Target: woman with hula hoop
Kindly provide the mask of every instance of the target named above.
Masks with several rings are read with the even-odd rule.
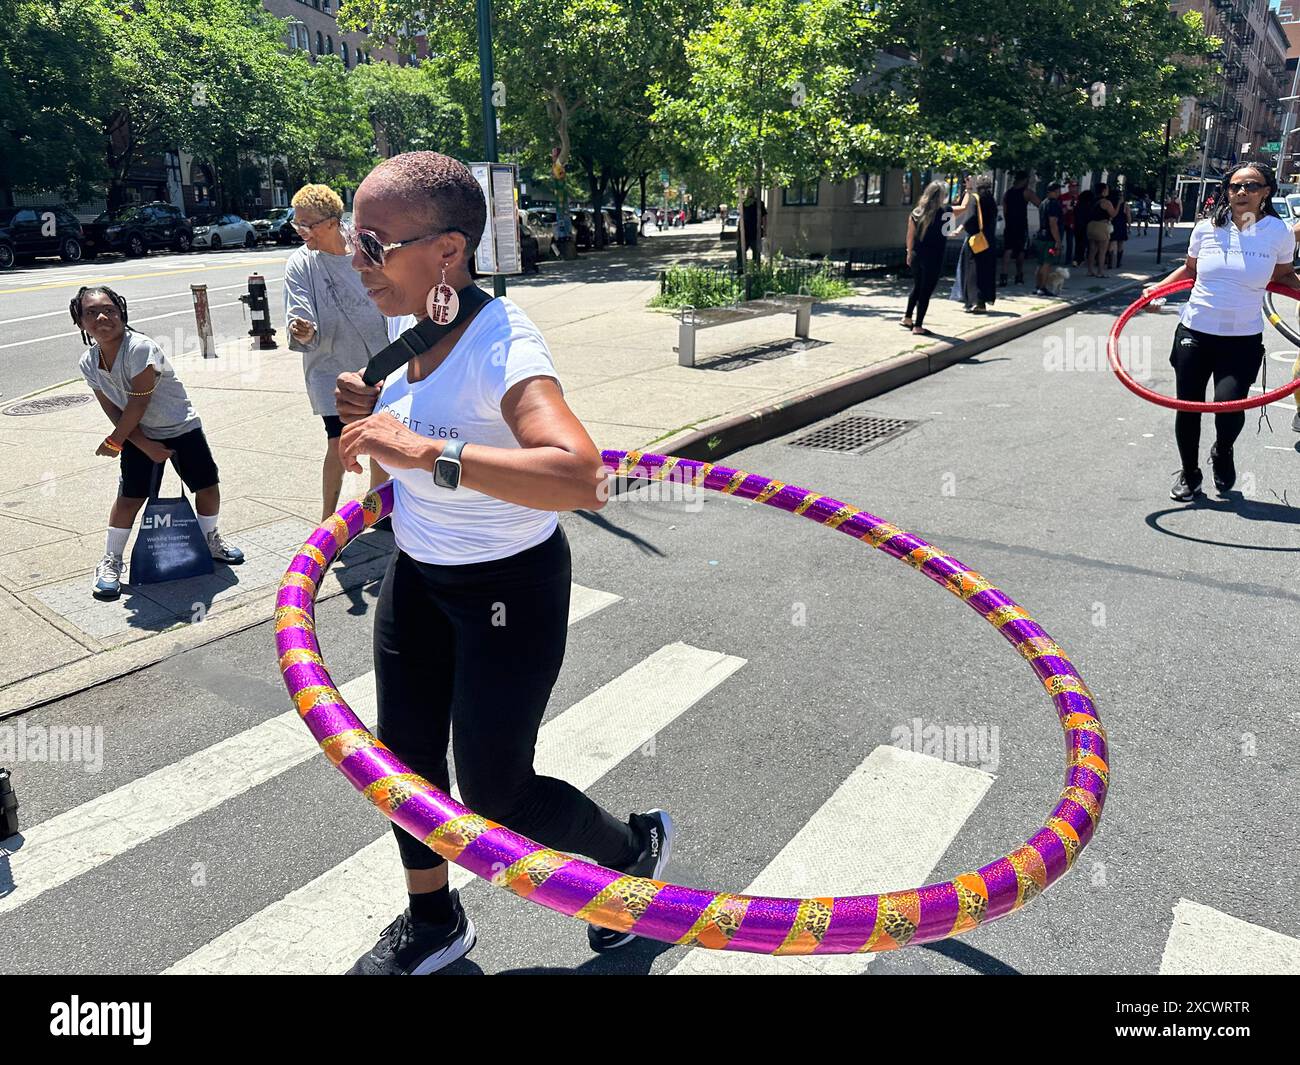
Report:
[[[382,581],[373,636],[379,739],[415,772],[445,792],[451,787],[446,755],[451,732],[461,797],[474,811],[563,852],[582,854],[636,877],[659,878],[670,855],[672,822],[658,809],[620,822],[567,782],[537,775],[532,764],[538,731],[565,652],[571,583],[570,549],[555,512],[602,507],[607,479],[599,451],[564,399],[550,353],[536,325],[509,299],[488,300],[457,323],[456,305],[472,287],[469,261],[485,229],[487,204],[481,188],[466,165],[434,151],[400,154],[380,163],[360,185],[354,201],[353,264],[394,337],[428,316],[452,329],[373,388],[354,372],[339,376],[338,411],[346,424],[339,443],[343,467],[359,473],[358,455],[368,455],[394,475],[392,526],[397,547]],[[422,841],[394,826],[410,903],[350,971],[362,975],[428,974],[443,968],[469,952],[477,933],[448,882],[447,862]],[[591,948],[603,952],[633,940],[630,934],[587,926]]]
[[[1241,164],[1226,172],[1211,215],[1197,222],[1191,234],[1186,261],[1158,284],[1145,287],[1144,295],[1155,287],[1187,279],[1195,281],[1175,332],[1170,361],[1176,372],[1178,400],[1203,402],[1210,379],[1214,379],[1214,402],[1245,399],[1259,372],[1264,355],[1260,309],[1267,284],[1274,282],[1300,289],[1300,280],[1292,266],[1295,238],[1271,204],[1278,187],[1271,169],[1261,164]],[[1200,413],[1179,410],[1175,416],[1175,435],[1182,464],[1169,495],[1175,501],[1190,502],[1200,493],[1203,476],[1199,465]],[[1215,413],[1216,440],[1209,454],[1215,485],[1220,492],[1227,492],[1237,480],[1232,448],[1245,423],[1244,411]]]

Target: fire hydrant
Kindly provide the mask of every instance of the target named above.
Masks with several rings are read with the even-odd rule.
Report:
[[[258,340],[258,350],[276,349],[277,345],[274,339],[276,331],[270,324],[269,305],[264,276],[255,273],[248,278],[248,293],[238,298],[247,306],[251,323],[249,335]]]
[[[19,805],[13,788],[9,771],[0,766],[0,841],[18,834],[18,817],[17,812]]]

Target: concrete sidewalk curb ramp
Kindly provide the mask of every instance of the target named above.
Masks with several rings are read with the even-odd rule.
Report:
[[[711,462],[748,447],[777,438],[871,398],[940,371],[980,353],[1113,298],[1118,293],[1142,287],[1168,275],[1167,269],[1146,279],[1128,282],[1082,300],[1069,302],[992,325],[960,339],[929,346],[852,373],[781,402],[698,426],[646,446],[643,451]]]

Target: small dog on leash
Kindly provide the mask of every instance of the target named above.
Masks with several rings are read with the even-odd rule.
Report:
[[[1059,296],[1071,272],[1065,267],[1058,266],[1049,270],[1046,276],[1045,287],[1053,296]]]

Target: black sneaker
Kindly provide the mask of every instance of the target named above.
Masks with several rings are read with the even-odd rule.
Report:
[[[1298,409],[1293,419],[1292,428],[1294,432],[1300,433],[1300,409]]]
[[[1220,454],[1217,443],[1211,447],[1210,458],[1215,486],[1220,493],[1226,492],[1234,486],[1236,478],[1236,473],[1232,448],[1227,448]]]
[[[427,975],[442,969],[468,954],[476,942],[476,929],[461,906],[457,890],[450,895],[455,919],[449,924],[430,924],[413,920],[408,910],[404,911],[383,930],[375,947],[355,963],[346,975]]]
[[[1202,494],[1201,487],[1203,476],[1199,467],[1190,481],[1185,472],[1180,470],[1177,475],[1173,486],[1170,492],[1170,499],[1181,502],[1191,502],[1198,495]]]
[[[638,831],[644,842],[644,848],[639,858],[632,865],[621,870],[630,875],[660,880],[670,858],[673,834],[673,827],[669,815],[664,811],[656,809],[643,814],[631,814],[630,825]],[[601,953],[616,949],[629,943],[638,937],[630,933],[604,928],[592,924],[588,926],[589,943],[593,951]]]

